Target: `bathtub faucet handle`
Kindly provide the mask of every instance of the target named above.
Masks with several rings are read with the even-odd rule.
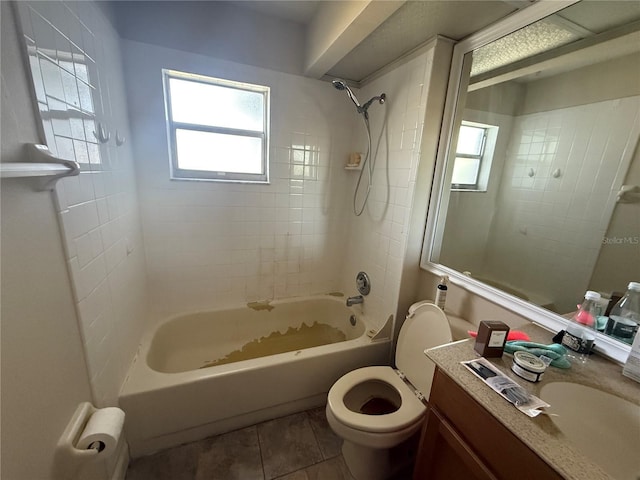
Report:
[[[359,296],[348,297],[346,301],[347,308],[348,307],[350,307],[356,304],[362,304],[364,301],[364,297],[361,295],[357,295]]]

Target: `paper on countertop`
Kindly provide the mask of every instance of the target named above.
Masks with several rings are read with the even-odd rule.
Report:
[[[480,358],[461,362],[465,367],[506,400],[514,405],[519,410],[528,416],[533,418],[544,412],[539,409],[551,406],[537,397],[528,393],[525,389],[484,358]],[[485,373],[485,377],[479,372]],[[486,372],[485,368],[491,371]]]

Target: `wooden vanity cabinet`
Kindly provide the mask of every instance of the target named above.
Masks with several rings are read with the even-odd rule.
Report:
[[[519,479],[552,480],[564,478],[559,474],[486,410],[447,375],[440,370],[436,369],[426,420],[423,428],[414,471],[413,480],[430,480],[434,479],[451,480],[487,480],[491,479],[508,480]],[[497,397],[495,401],[503,401]]]

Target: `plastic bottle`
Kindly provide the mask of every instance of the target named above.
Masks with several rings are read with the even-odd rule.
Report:
[[[632,344],[640,323],[640,282],[629,282],[628,289],[624,296],[619,300],[611,310],[607,324],[605,329],[605,333],[625,343]]]
[[[440,309],[444,311],[445,307],[447,291],[448,289],[447,285],[448,279],[447,275],[441,277],[440,283],[437,286],[436,294],[435,303]]]
[[[598,302],[600,299],[600,293],[592,291],[587,291],[583,301],[578,310],[569,321],[562,339],[562,345],[567,348],[567,357],[572,360],[585,363],[587,360],[595,339],[596,332],[595,328],[596,324],[596,318],[601,310]]]
[[[633,342],[629,356],[623,368],[623,375],[636,381],[640,383],[640,335],[636,335],[634,342]]]

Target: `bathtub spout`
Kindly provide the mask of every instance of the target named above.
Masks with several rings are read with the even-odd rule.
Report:
[[[356,304],[361,304],[365,301],[362,295],[357,295],[359,296],[348,297],[346,301],[346,307],[350,307]]]

